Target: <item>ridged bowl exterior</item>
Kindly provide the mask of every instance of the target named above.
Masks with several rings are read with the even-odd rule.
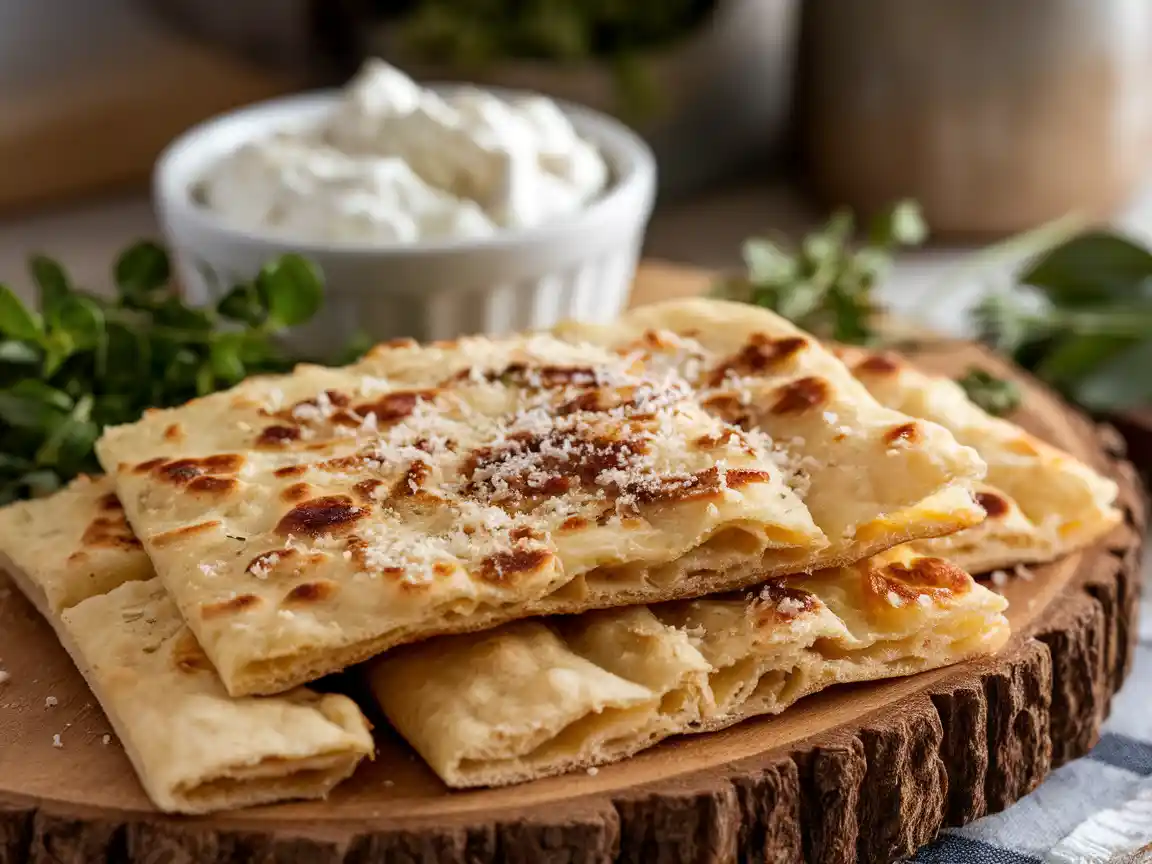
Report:
[[[276,128],[312,122],[333,106],[335,92],[278,99],[217,118],[188,132],[170,146],[157,163],[153,183],[156,206],[187,299],[200,305],[214,302],[239,280],[251,278],[267,260],[289,251],[302,252],[321,268],[327,285],[325,305],[315,319],[285,337],[295,352],[320,359],[331,356],[360,331],[378,342],[407,335],[420,340],[449,339],[472,333],[495,334],[546,327],[568,318],[602,322],[615,317],[626,304],[655,194],[655,163],[645,143],[618,122],[586,109],[561,105],[580,133],[598,145],[610,166],[611,184],[605,193],[576,215],[531,229],[503,232],[490,238],[386,247],[291,241],[227,226],[193,200],[193,188],[208,166],[240,144]]]

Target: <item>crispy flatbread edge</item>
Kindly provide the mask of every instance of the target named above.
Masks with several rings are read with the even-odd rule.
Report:
[[[959,484],[925,500],[928,504],[942,496],[967,496],[968,506],[955,506],[948,519],[919,520],[915,516],[916,507],[898,512],[903,529],[887,533],[867,545],[858,545],[851,554],[816,558],[804,567],[790,561],[771,568],[735,568],[722,574],[711,572],[682,578],[672,586],[649,586],[616,592],[599,602],[566,600],[562,591],[512,608],[497,608],[485,614],[472,613],[455,621],[442,621],[441,626],[393,630],[376,638],[358,641],[338,648],[296,651],[237,666],[221,676],[230,695],[237,697],[251,695],[273,695],[361,663],[397,647],[438,637],[478,632],[520,619],[542,616],[575,614],[603,609],[695,598],[753,587],[770,578],[850,565],[903,543],[947,535],[982,522],[984,514],[967,487]]]
[[[286,773],[284,764],[239,766],[216,777],[208,778],[193,788],[170,790],[153,785],[132,742],[132,736],[119,712],[106,708],[105,713],[150,800],[163,812],[196,815],[273,803],[293,799],[323,799],[338,784],[350,777],[367,753],[348,751],[293,760],[290,772]],[[50,625],[58,639],[102,707],[108,704],[96,677],[58,615],[52,613],[45,592],[4,553],[0,551],[0,569],[7,573],[22,593]]]
[[[744,702],[734,711],[694,722],[688,726],[666,716],[660,716],[639,737],[605,749],[594,755],[557,760],[545,766],[511,768],[504,759],[492,766],[474,765],[464,770],[457,766],[449,772],[436,772],[451,789],[493,788],[518,784],[612,764],[631,757],[669,738],[724,730],[749,720],[779,715],[802,699],[841,684],[854,684],[893,679],[946,668],[995,654],[1007,644],[1012,635],[1011,627],[1001,608],[986,619],[986,626],[977,639],[969,638],[958,641],[964,648],[944,651],[935,659],[920,658],[891,661],[881,667],[856,667],[852,676],[835,681],[815,679],[806,687],[790,693],[788,698],[767,709]],[[377,687],[370,664],[365,672],[373,689]],[[378,696],[377,702],[387,715],[386,700]],[[989,590],[977,583],[976,587],[983,593]],[[419,751],[419,741],[409,741]],[[684,680],[694,680],[695,672]],[[976,614],[974,609],[965,614]]]
[[[997,653],[1012,637],[1008,623],[1004,621],[987,632],[984,646],[932,664],[907,662],[895,664],[877,673],[834,683],[820,683],[796,692],[795,696],[771,711],[764,711],[747,708],[698,723],[690,729],[669,728],[653,729],[648,736],[627,746],[600,753],[594,758],[560,760],[543,770],[518,773],[499,767],[489,771],[475,770],[442,779],[453,789],[509,786],[569,773],[577,770],[602,767],[626,759],[670,738],[721,731],[752,719],[777,716],[804,698],[841,684],[855,684],[899,678],[954,665],[973,659]]]
[[[1084,553],[1097,543],[1112,533],[1115,528],[1123,523],[1123,514],[1118,510],[1107,519],[1103,519],[1091,528],[1078,533],[1075,540],[1048,550],[1022,548],[999,543],[995,536],[980,538],[978,543],[969,543],[963,532],[943,537],[925,539],[911,544],[914,550],[923,554],[939,556],[951,560],[975,576],[1003,569],[1009,570],[1020,565],[1043,565],[1064,559],[1071,555]]]

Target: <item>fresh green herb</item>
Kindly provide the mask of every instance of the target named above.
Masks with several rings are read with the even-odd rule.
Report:
[[[996,377],[984,369],[971,366],[957,382],[975,404],[994,416],[1002,416],[1010,413],[1020,406],[1021,399],[1020,390],[1014,382]]]
[[[877,218],[869,228],[867,246],[853,248],[854,218],[846,210],[835,213],[823,228],[803,239],[798,249],[789,249],[767,238],[748,239],[743,250],[747,274],[722,281],[714,292],[720,296],[746,301],[772,310],[819,337],[851,344],[871,344],[878,339],[877,307],[871,291],[891,267],[891,253],[896,249],[922,243],[927,233],[918,208],[913,202],[902,202]]]
[[[975,256],[987,265],[989,256],[1009,253],[1029,259],[1008,290],[989,293],[973,312],[972,321],[980,339],[1057,389],[1069,400],[1095,412],[1116,412],[1152,403],[1152,251],[1124,235],[1100,230],[1077,231],[1072,220],[1062,219]],[[867,344],[879,339],[877,319],[882,312],[871,296],[871,289],[888,269],[892,249],[921,242],[926,231],[915,206],[907,202],[894,208],[870,230],[871,245],[855,251],[848,246],[853,220],[843,213],[835,214],[827,225],[804,239],[796,252],[768,240],[747,240],[743,251],[748,274],[721,283],[718,294],[768,307],[822,338]],[[1011,411],[1020,397],[1011,384],[974,369],[959,380],[973,399],[995,415]]]
[[[252,374],[288,371],[296,360],[283,352],[274,339],[283,329],[305,322],[320,308],[323,284],[312,264],[297,255],[287,255],[267,265],[252,283],[235,286],[213,309],[186,307],[173,286],[167,253],[155,243],[142,242],[125,251],[114,265],[115,296],[112,300],[77,289],[59,264],[43,256],[32,257],[29,267],[38,293],[40,313],[29,310],[7,286],[0,285],[0,473],[0,502],[51,492],[80,472],[99,470],[92,447],[104,426],[135,421],[147,407],[166,407],[232,385]]]
[[[604,61],[614,72],[620,112],[634,119],[643,119],[659,108],[659,95],[642,55],[678,40],[703,23],[719,4],[714,0],[661,0],[657,2],[606,0],[420,0],[392,6],[399,11],[398,29],[404,47],[421,60],[479,69],[508,58],[539,59],[570,63],[592,60]],[[394,21],[386,22],[396,30]]]
[[[1152,402],[1152,253],[1134,240],[1115,233],[1094,230],[1080,234],[1038,255],[1016,278],[1023,288],[988,295],[975,310],[974,321],[981,338],[1060,391],[1066,398],[1096,412],[1122,411]]]

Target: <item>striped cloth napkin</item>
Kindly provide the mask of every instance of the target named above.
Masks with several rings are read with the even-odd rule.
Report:
[[[1111,715],[1103,727],[1101,740],[1089,755],[1054,771],[1040,787],[1008,809],[958,829],[949,829],[909,860],[909,864],[1125,864],[1152,864],[1152,559],[1146,559],[1139,642],[1130,676],[1112,704]]]

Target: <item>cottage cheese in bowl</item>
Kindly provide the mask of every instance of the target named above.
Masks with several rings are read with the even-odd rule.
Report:
[[[484,237],[506,229],[536,227],[575,214],[605,190],[609,173],[602,154],[579,134],[553,101],[537,95],[506,99],[468,86],[441,94],[422,87],[402,72],[378,60],[369,61],[346,88],[334,110],[317,123],[292,130],[280,130],[246,143],[211,165],[195,188],[197,200],[229,225],[287,239],[385,245]]]

